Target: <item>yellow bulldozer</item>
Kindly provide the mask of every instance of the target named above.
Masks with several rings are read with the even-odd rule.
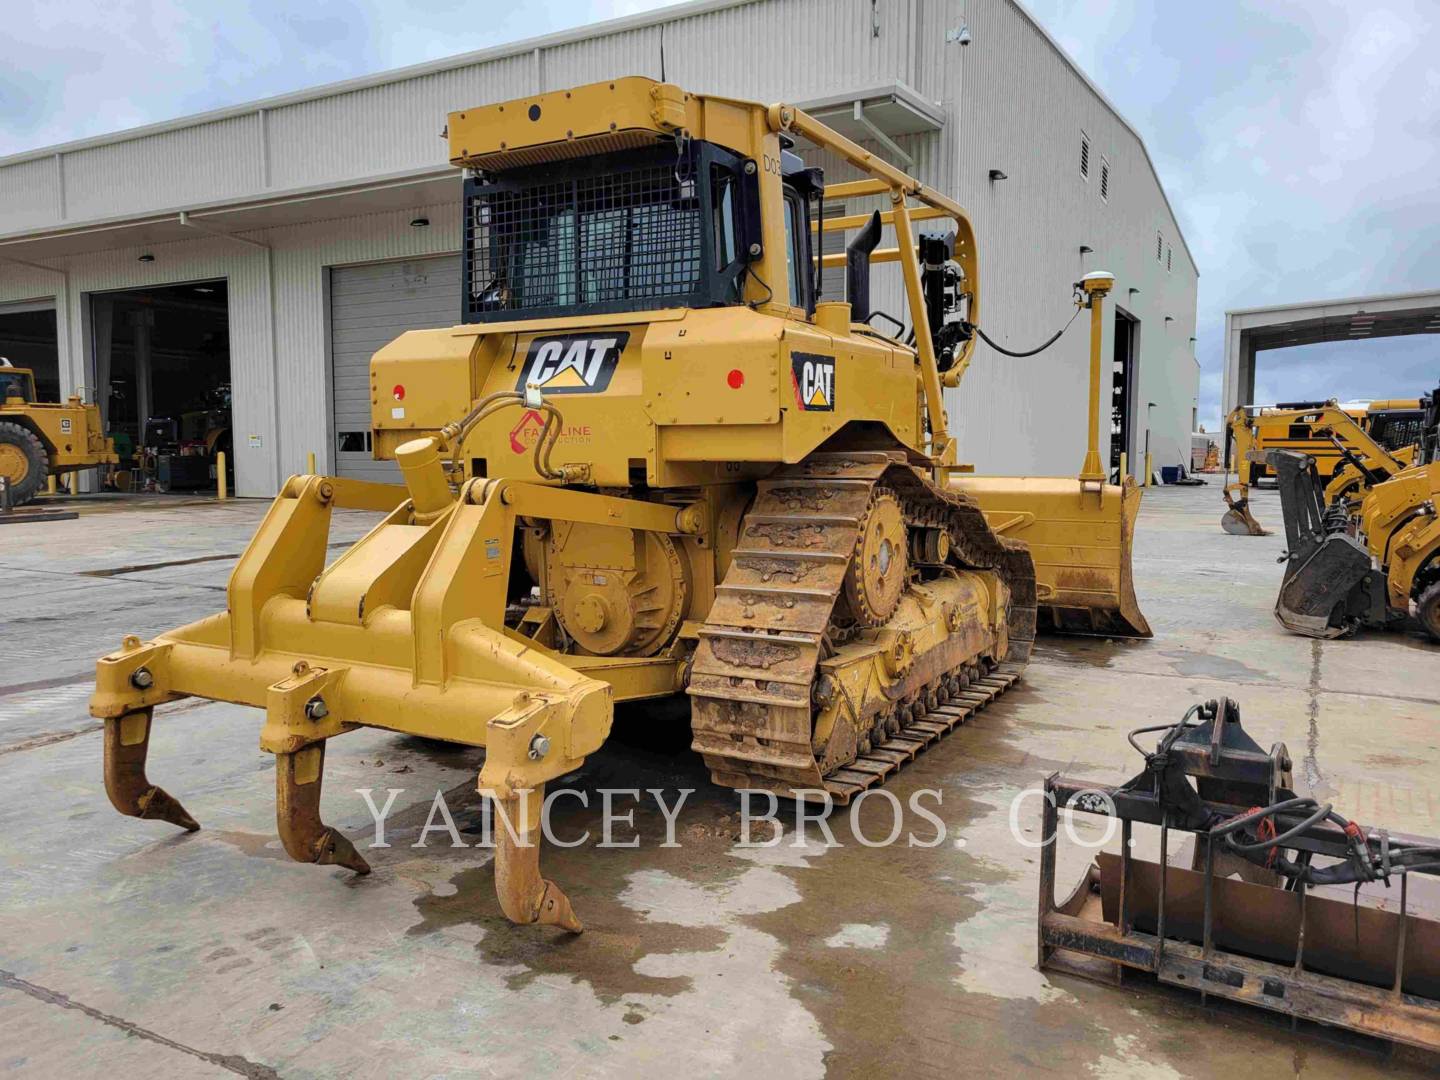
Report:
[[[72,395],[64,404],[37,401],[33,371],[11,365],[8,360],[0,358],[0,478],[7,482],[10,506],[20,506],[31,501],[46,485],[47,477],[64,475],[118,461],[113,441],[104,436],[98,405],[84,403],[80,395]]]
[[[199,827],[177,801],[145,777],[154,707],[190,695],[264,708],[261,748],[277,755],[277,826],[294,859],[368,870],[354,844],[319,819],[325,740],[363,724],[486,748],[479,784],[497,810],[496,889],[509,919],[581,929],[564,891],[540,875],[537,830],[547,782],[573,771],[608,738],[615,703],[689,693],[693,741],[717,784],[839,804],[880,781],[1016,681],[1029,655],[1041,609],[1053,627],[1148,634],[1131,589],[1129,545],[1139,491],[1106,483],[1098,458],[1099,329],[1107,274],[1077,283],[1077,300],[1092,311],[1090,446],[1080,478],[978,479],[960,470],[942,396],[969,364],[980,310],[975,236],[962,207],[795,108],[690,94],[673,85],[635,76],[454,113],[447,124],[451,163],[463,169],[463,325],[405,334],[373,356],[371,382],[375,454],[400,463],[404,488],[313,475],[289,478],[230,577],[226,612],[146,641],[132,638],[99,662],[91,713],[105,720],[106,790],[120,813]],[[892,337],[869,325],[870,265],[899,263],[910,334]],[[326,566],[329,518],[343,506],[381,511],[379,525]],[[862,179],[830,185],[792,150],[802,138],[853,166]],[[829,260],[846,262],[847,301],[819,300],[820,268]],[[883,210],[827,221],[821,200],[879,197]],[[856,234],[840,259],[817,255],[820,224]],[[950,225],[948,240],[917,235],[923,221]],[[886,227],[896,244],[876,249]]]

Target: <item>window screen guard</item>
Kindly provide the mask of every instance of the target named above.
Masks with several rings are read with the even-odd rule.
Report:
[[[469,179],[465,186],[464,322],[591,312],[610,312],[738,303],[748,235],[749,203],[744,188],[755,186],[740,157],[711,144],[695,141],[678,148],[671,143]]]

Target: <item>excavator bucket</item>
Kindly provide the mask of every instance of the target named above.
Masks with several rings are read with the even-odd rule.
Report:
[[[1360,825],[1292,789],[1290,754],[1281,742],[1266,750],[1243,731],[1238,705],[1225,697],[1191,709],[1178,724],[1135,730],[1129,738],[1162,731],[1140,774],[1119,787],[1054,775],[1046,781],[1042,814],[1039,932],[1040,966],[1109,982],[1138,971],[1163,983],[1288,1015],[1434,1051],[1440,1048],[1440,924],[1433,919],[1434,875],[1440,872],[1440,842]],[[1096,814],[1118,824],[1118,854],[1102,851],[1067,899],[1056,901],[1055,884],[1058,836],[1074,829],[1056,829],[1061,811]],[[1154,834],[1158,830],[1158,861],[1141,856]],[[1173,857],[1181,840],[1192,850],[1186,867]]]
[[[1249,507],[1248,496],[1234,496],[1228,485],[1224,493],[1228,508],[1221,518],[1222,529],[1227,533],[1233,535],[1264,536],[1270,535],[1269,531],[1264,528],[1253,515]]]
[[[1039,629],[1063,633],[1112,637],[1152,637],[1152,631],[1138,605],[1133,585],[1132,554],[1134,531],[1142,494],[1132,478],[1120,486],[1066,477],[998,477],[952,474],[950,485],[975,499],[994,533],[1026,542],[1035,562]]]

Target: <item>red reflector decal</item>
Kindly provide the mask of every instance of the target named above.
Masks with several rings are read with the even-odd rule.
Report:
[[[738,389],[743,386],[745,379],[744,373],[739,369],[732,369],[728,374],[727,379],[728,385],[733,389]]]
[[[395,400],[400,401],[404,400],[405,394],[405,390],[404,386],[400,384],[396,384],[393,389],[392,393]]]

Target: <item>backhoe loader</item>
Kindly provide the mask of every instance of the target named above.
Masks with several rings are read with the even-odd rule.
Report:
[[[1269,535],[1250,510],[1250,487],[1269,466],[1269,452],[1281,449],[1311,457],[1315,464],[1315,475],[1325,489],[1325,505],[1354,498],[1375,483],[1388,479],[1414,462],[1417,448],[1409,444],[1389,448],[1376,440],[1367,429],[1367,425],[1349,410],[1333,402],[1308,403],[1296,408],[1236,408],[1227,420],[1227,469],[1233,468],[1236,480],[1226,483],[1222,493],[1228,508],[1220,520],[1223,530],[1233,535]]]
[[[486,748],[478,785],[497,809],[496,886],[502,910],[512,921],[582,928],[563,890],[540,875],[537,832],[546,783],[572,772],[607,740],[615,702],[689,694],[693,744],[717,784],[839,804],[874,786],[1019,678],[1037,630],[1037,579],[1030,549],[986,523],[1007,484],[973,495],[961,480],[941,393],[969,363],[979,306],[975,235],[959,205],[794,108],[690,94],[673,85],[633,76],[450,114],[450,161],[464,170],[462,326],[406,333],[374,355],[370,369],[375,454],[399,462],[404,488],[313,475],[289,478],[231,576],[224,613],[143,642],[133,637],[99,662],[91,712],[106,722],[106,789],[119,812],[198,828],[181,804],[145,777],[154,707],[190,694],[265,708],[260,747],[276,755],[277,822],[286,851],[298,860],[368,871],[363,855],[318,815],[326,740],[363,724]],[[1099,406],[1093,402],[1086,475],[1043,489],[1018,481],[1019,515],[1063,514],[1079,555],[1103,548],[1080,572],[1089,592],[1046,598],[1120,608],[1134,489],[1105,485],[1095,450]],[[889,205],[860,219],[847,256],[847,301],[822,301],[811,223],[823,221],[822,200],[874,196]],[[899,263],[914,345],[868,325],[870,263]],[[382,511],[379,525],[326,566],[330,514],[343,506]],[[833,185],[792,151],[802,138],[848,162],[863,178]],[[1110,277],[1093,274],[1076,289],[1097,325]],[[943,249],[915,232],[921,220],[950,225]],[[896,245],[875,250],[887,226]]]
[[[1364,626],[1402,625],[1412,614],[1431,639],[1440,643],[1440,520],[1435,507],[1440,494],[1440,391],[1425,399],[1425,432],[1418,463],[1373,481],[1358,502],[1325,503],[1313,457],[1290,450],[1270,450],[1266,459],[1277,475],[1286,530],[1285,572],[1275,610],[1278,621],[1292,632],[1320,638],[1338,638]],[[1342,450],[1357,471],[1365,466],[1360,458],[1346,448]]]
[[[19,506],[31,501],[45,486],[47,477],[71,474],[83,469],[119,462],[113,441],[104,436],[98,405],[85,403],[80,395],[73,395],[64,403],[39,402],[36,397],[34,375],[30,369],[17,367],[0,357],[0,477],[8,484],[10,505]]]

